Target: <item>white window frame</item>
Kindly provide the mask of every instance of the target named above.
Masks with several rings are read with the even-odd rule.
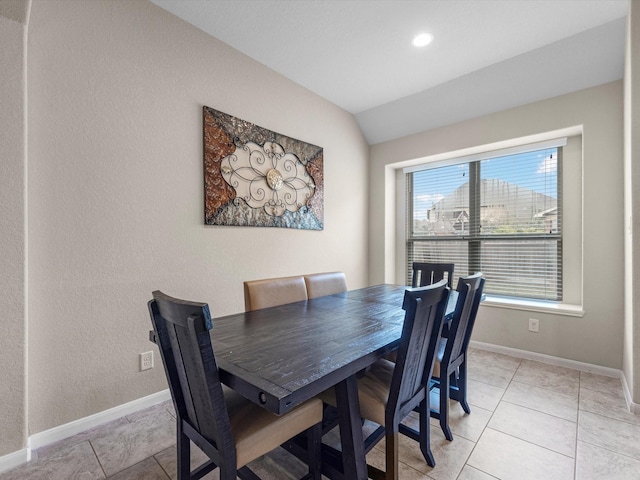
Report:
[[[398,281],[407,277],[406,264],[406,179],[405,172],[421,168],[423,164],[442,165],[456,163],[465,158],[493,157],[497,151],[508,151],[503,149],[520,148],[524,145],[541,142],[556,141],[560,137],[567,137],[567,143],[563,151],[564,162],[563,191],[563,206],[565,210],[565,221],[563,239],[563,302],[551,302],[539,300],[501,297],[487,295],[483,305],[488,306],[560,315],[580,317],[584,316],[583,303],[583,260],[582,256],[583,220],[583,189],[582,126],[577,126],[565,129],[470,148],[397,163],[390,167],[395,171],[395,179],[392,183],[395,191],[395,241],[395,276]]]

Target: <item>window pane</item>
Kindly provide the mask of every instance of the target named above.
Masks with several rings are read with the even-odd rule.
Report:
[[[558,203],[557,148],[485,160],[481,162],[480,206],[481,210],[481,235],[525,234],[530,233],[547,234],[559,232],[558,211]]]
[[[407,271],[407,284],[412,284],[412,262],[445,263],[455,263],[454,275],[456,278],[460,276],[469,274],[468,261],[468,242],[463,240],[455,241],[415,241],[410,244],[408,257],[409,261]],[[456,281],[452,282],[455,288]]]
[[[413,176],[413,236],[459,235],[468,233],[468,216],[469,194],[468,186],[469,164],[461,164],[430,170],[415,172]]]
[[[466,275],[481,271],[486,276],[485,292],[496,295],[562,301],[562,246],[561,184],[561,148],[546,149],[417,171],[408,174],[408,195],[407,283],[411,282],[413,262],[454,262],[456,276]]]
[[[481,242],[481,269],[486,279],[485,292],[490,294],[558,301],[562,300],[561,293],[561,276],[559,256],[559,240],[513,240],[497,240]]]

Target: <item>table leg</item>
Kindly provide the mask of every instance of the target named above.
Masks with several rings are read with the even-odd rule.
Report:
[[[361,420],[358,397],[357,382],[355,375],[346,379],[335,386],[335,390],[340,432],[342,450],[343,470],[345,479],[366,480],[368,477]]]

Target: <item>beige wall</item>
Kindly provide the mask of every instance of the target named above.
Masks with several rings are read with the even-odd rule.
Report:
[[[640,5],[636,2],[630,2],[628,21],[627,46],[625,68],[625,105],[625,135],[624,140],[625,162],[625,230],[625,293],[625,308],[623,372],[630,392],[635,402],[634,408],[637,412],[640,401],[640,369],[636,368],[637,360],[640,356],[640,304],[635,286],[640,284],[640,242],[634,242],[635,232],[640,232],[640,170],[635,164],[634,159],[640,159]]]
[[[167,388],[156,350],[156,369],[138,372],[138,353],[152,349],[146,335],[151,326],[145,304],[154,288],[173,295],[209,302],[214,316],[243,311],[243,280],[327,270],[345,270],[350,288],[366,285],[367,185],[368,146],[351,115],[146,1],[33,1],[29,31],[28,89],[29,105],[29,427],[31,435]],[[210,106],[267,128],[324,147],[325,230],[317,231],[238,227],[204,227],[203,222],[202,105]]]
[[[26,184],[26,82],[25,75],[26,51],[25,47],[26,33],[26,16],[21,4],[13,2],[0,6],[0,220],[0,244],[2,248],[0,259],[0,309],[2,315],[0,322],[0,403],[2,410],[0,417],[0,456],[21,450],[25,446],[27,428],[26,423],[26,283],[25,277],[26,247],[25,212],[26,204],[25,188]]]
[[[393,179],[392,164],[422,157],[436,155],[577,126],[583,127],[583,227],[584,317],[573,317],[486,306],[482,306],[474,332],[474,340],[618,369],[622,367],[623,309],[623,291],[620,287],[623,281],[623,155],[622,142],[623,124],[622,99],[623,95],[622,82],[618,81],[597,87],[372,146],[370,152],[370,245],[369,249],[370,283],[399,280],[392,258],[396,250],[403,248],[395,240],[393,211],[388,206]],[[528,317],[540,319],[540,334],[528,333]],[[390,210],[387,215],[376,215],[386,209]]]
[[[638,399],[640,386],[633,364],[640,341],[631,317],[622,320],[623,219],[622,210],[622,85],[618,82],[371,147],[370,152],[352,116],[145,1],[35,1],[28,21],[28,0],[2,0],[0,7],[0,150],[1,271],[0,376],[0,456],[25,448],[27,434],[37,433],[166,388],[161,368],[138,373],[138,353],[152,348],[145,338],[150,325],[145,305],[153,289],[209,302],[216,316],[243,309],[241,282],[246,279],[340,268],[347,273],[350,289],[395,278],[395,232],[389,224],[396,210],[385,198],[386,164],[573,125],[584,125],[585,197],[585,317],[542,316],[539,337],[526,333],[527,312],[482,307],[475,339],[624,369]],[[325,231],[317,232],[202,226],[202,105],[207,105],[299,139],[325,147]],[[623,329],[627,329],[624,364],[621,352]],[[28,177],[25,138],[29,124]],[[28,97],[28,123],[22,121]],[[29,369],[25,359],[28,330]],[[23,43],[29,23],[28,49]]]

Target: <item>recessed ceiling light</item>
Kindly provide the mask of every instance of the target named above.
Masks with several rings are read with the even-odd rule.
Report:
[[[427,45],[431,43],[433,39],[433,35],[429,33],[421,33],[414,37],[412,44],[417,47],[422,47]]]

